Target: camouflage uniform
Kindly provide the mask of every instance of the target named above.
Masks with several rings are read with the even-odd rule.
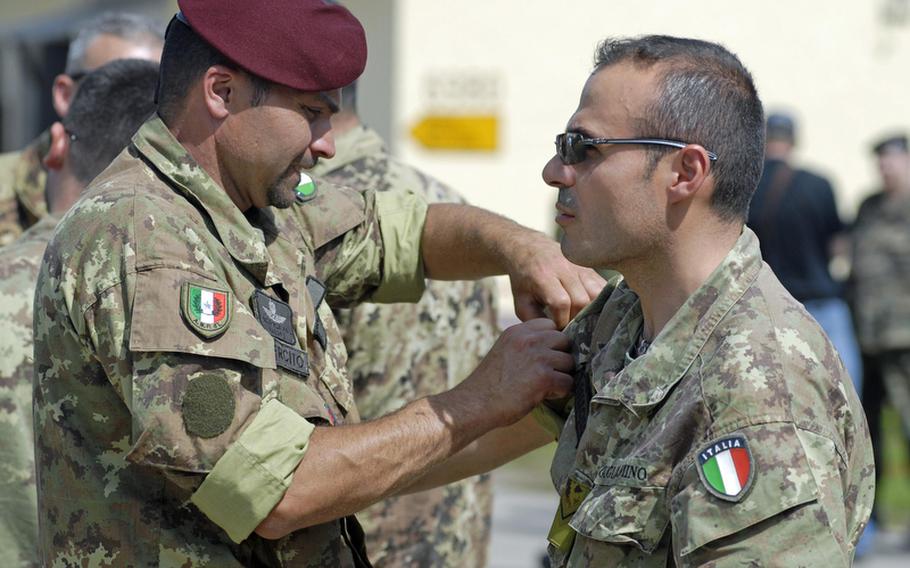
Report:
[[[416,399],[452,388],[473,370],[492,345],[497,335],[494,289],[490,281],[469,282],[430,282],[419,304],[386,306],[369,304],[335,312],[349,353],[348,370],[354,386],[355,400],[364,420],[381,417]],[[389,499],[357,514],[367,533],[368,550],[375,567],[420,566],[481,567],[486,564],[491,508],[491,484],[488,474],[430,491]],[[378,133],[359,125],[336,139],[336,158],[319,163],[313,173],[340,185],[380,191],[412,190],[430,202],[465,202],[455,191],[389,156]]]
[[[32,308],[37,276],[43,254],[57,221],[53,216],[46,216],[0,253],[0,437],[4,442],[0,447],[0,500],[4,503],[3,514],[0,518],[0,567],[37,566],[37,520],[32,413],[32,379],[33,375]]]
[[[47,214],[44,192],[46,176],[43,160],[47,153],[50,143],[50,136],[47,130],[23,150],[0,155],[0,247],[10,243],[25,230]]]
[[[734,248],[703,285],[688,299],[642,356],[631,357],[643,321],[639,298],[618,278],[566,329],[575,344],[578,400],[587,386],[592,394],[589,405],[568,403],[537,410],[553,419],[566,418],[550,473],[562,499],[551,535],[550,553],[553,566],[844,566],[851,563],[855,547],[871,512],[874,488],[874,468],[866,424],[855,391],[832,345],[809,314],[787,293],[760,257],[758,239],[746,228]],[[729,457],[724,485],[715,485],[709,465],[715,465]],[[579,437],[575,424],[578,413],[589,414]]]
[[[138,131],[132,142],[92,184],[63,219],[46,253],[37,285],[35,323],[35,429],[41,556],[45,564],[136,566],[357,566],[359,526],[350,518],[310,527],[272,542],[251,533],[285,493],[314,428],[359,420],[345,370],[346,355],[339,331],[318,282],[305,277],[319,272],[330,297],[353,301],[370,295],[389,301],[417,300],[423,284],[418,245],[427,206],[411,196],[385,196],[323,186],[316,199],[287,211],[251,210],[244,214],[191,158],[158,118],[153,118]]]
[[[890,401],[901,415],[905,431],[910,435],[910,324],[910,240],[907,236],[907,225],[910,220],[910,198],[890,198],[883,192],[867,198],[861,205],[852,230],[853,246],[853,265],[850,283],[850,296],[856,322],[858,340],[868,369],[872,370],[870,382],[882,381]]]

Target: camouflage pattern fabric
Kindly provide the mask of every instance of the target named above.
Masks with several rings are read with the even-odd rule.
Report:
[[[495,291],[491,281],[469,282],[430,282],[419,304],[378,305],[373,303],[335,311],[349,355],[348,370],[354,385],[355,400],[364,420],[381,417],[416,399],[449,389],[471,373],[499,335],[496,322]],[[375,567],[485,567],[492,501],[490,476],[485,475],[426,492],[388,499],[357,514],[367,534],[367,549]],[[336,157],[319,163],[313,173],[341,185],[363,190],[392,191],[413,191],[430,202],[465,202],[458,194],[436,180],[389,156],[378,133],[359,125],[336,138]]]
[[[836,352],[818,325],[781,285],[760,257],[758,239],[746,228],[734,248],[704,284],[686,301],[644,354],[632,359],[630,352],[643,324],[639,298],[618,278],[566,329],[574,341],[579,380],[591,381],[592,392],[587,423],[580,440],[576,434],[574,410],[568,413],[550,473],[561,496],[560,515],[572,527],[575,537],[549,549],[553,567],[622,566],[843,566],[851,564],[855,547],[871,513],[874,490],[874,467],[868,431],[858,398]],[[743,489],[733,498],[720,497],[701,458],[709,452],[725,453],[714,447],[735,438],[747,444],[749,469],[737,469]]]
[[[221,456],[253,421],[261,407],[277,401],[318,426],[358,421],[339,329],[326,303],[314,306],[304,278],[317,272],[337,291],[368,294],[382,283],[383,246],[373,194],[326,187],[310,212],[255,210],[242,214],[156,117],[138,131],[132,142],[92,184],[62,220],[50,244],[37,282],[35,324],[35,415],[40,553],[45,565],[166,566],[262,566],[347,567],[355,564],[339,521],[316,525],[271,542],[253,534],[237,545],[189,501]],[[287,370],[276,352],[279,347],[252,306],[261,293],[272,303],[283,299],[293,311],[289,326],[298,349],[308,357],[309,373],[304,376]],[[217,301],[207,303],[208,316],[229,317],[216,325],[198,315],[198,300],[187,300],[187,285],[215,292]],[[217,395],[206,410],[206,396],[189,398],[197,381]],[[313,242],[332,243],[331,252],[317,256]],[[304,232],[299,216],[323,220]],[[315,340],[317,315],[325,331],[325,343]]]
[[[874,354],[889,350],[910,349],[910,286],[910,236],[907,232],[907,226],[910,221],[910,198],[889,198],[885,193],[878,193],[868,198],[861,204],[852,229],[853,253],[853,262],[849,293],[857,329],[857,337],[864,354]]]
[[[44,194],[46,171],[42,163],[50,144],[50,134],[46,131],[21,151],[7,153],[0,155],[0,247],[10,243],[25,230],[47,214],[47,208]]]
[[[11,567],[38,566],[37,551],[38,524],[37,517],[32,410],[32,383],[33,371],[32,310],[36,281],[42,257],[57,222],[52,216],[46,216],[12,244],[0,250],[0,438],[3,442],[0,446],[0,500],[3,504],[3,513],[0,517],[0,566]]]

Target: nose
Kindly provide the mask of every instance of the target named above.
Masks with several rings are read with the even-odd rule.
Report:
[[[542,177],[545,183],[554,188],[571,187],[575,185],[575,173],[573,168],[564,164],[558,156],[554,155],[543,168]]]
[[[335,150],[334,138],[330,120],[326,119],[314,124],[313,131],[313,140],[311,141],[310,148],[314,156],[327,159],[334,157],[336,149]]]

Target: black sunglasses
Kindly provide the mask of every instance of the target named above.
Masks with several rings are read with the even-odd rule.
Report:
[[[619,139],[597,138],[586,138],[583,134],[576,132],[565,132],[557,135],[555,142],[557,155],[564,164],[569,165],[580,163],[585,160],[588,148],[596,145],[615,144],[659,145],[677,148],[684,148],[689,144],[681,141],[656,138],[639,138]],[[713,152],[706,150],[708,157],[712,162],[717,160],[718,156]]]

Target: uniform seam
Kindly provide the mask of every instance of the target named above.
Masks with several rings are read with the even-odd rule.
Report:
[[[847,458],[836,437],[832,435],[828,432],[821,429],[812,428],[798,422],[793,422],[794,426],[799,430],[824,438],[832,443],[839,458],[844,466],[848,467],[849,460]]]

